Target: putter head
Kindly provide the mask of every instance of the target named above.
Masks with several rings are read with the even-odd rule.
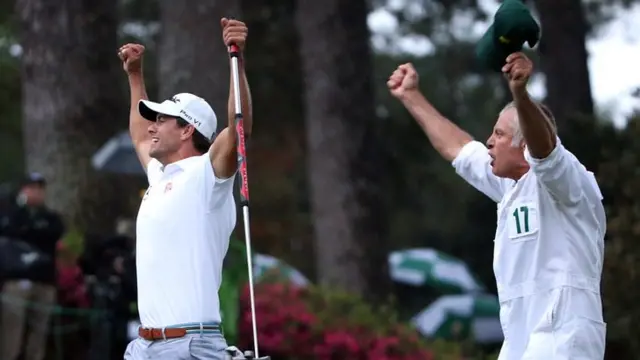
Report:
[[[230,346],[226,348],[226,355],[225,360],[227,360],[246,359],[242,353],[237,347],[233,346]]]
[[[270,356],[265,356],[257,358],[254,357],[254,355],[253,351],[245,351],[244,353],[244,357],[245,359],[260,360],[271,360]]]
[[[257,358],[254,357],[254,353],[251,351],[245,351],[244,355],[244,359],[261,360],[271,360],[270,356],[265,356]]]
[[[257,358],[252,357],[254,356],[249,356],[241,355],[235,356],[228,354],[226,360],[271,360],[271,357],[269,356],[264,356]]]
[[[248,359],[241,354],[237,355],[238,354],[233,354],[227,353],[225,358],[223,359],[228,360],[245,360]]]
[[[235,346],[231,346],[226,349],[227,355],[226,360],[271,360],[270,356],[266,356],[255,358],[253,351],[245,351],[244,354]]]

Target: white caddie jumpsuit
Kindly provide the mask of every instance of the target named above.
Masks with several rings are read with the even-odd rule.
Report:
[[[465,145],[453,163],[457,173],[474,187],[498,203],[493,265],[500,303],[500,318],[504,335],[504,342],[498,360],[600,360],[604,358],[606,325],[603,320],[600,292],[600,284],[604,253],[604,238],[606,222],[601,193],[592,173],[587,171],[575,156],[563,147],[558,138],[556,147],[546,159],[533,159],[526,149],[525,156],[531,168],[519,181],[495,177],[492,172],[487,148],[480,142],[474,141]]]

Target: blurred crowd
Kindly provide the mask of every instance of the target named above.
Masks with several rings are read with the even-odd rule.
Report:
[[[15,186],[2,186],[0,194],[0,296],[0,360],[80,359],[99,360],[121,358],[128,341],[128,324],[137,319],[136,296],[134,221],[127,219],[118,220],[113,234],[84,235],[82,250],[77,249],[63,240],[68,232],[61,215],[46,205],[46,179],[36,173],[30,173]]]

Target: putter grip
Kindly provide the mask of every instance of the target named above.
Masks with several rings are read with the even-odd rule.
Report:
[[[228,49],[230,57],[238,57],[239,59],[240,54],[240,50],[238,46],[237,45],[232,43],[232,44],[229,45]],[[235,20],[235,17],[233,16],[229,16],[228,19],[231,20]]]
[[[235,44],[231,44],[228,48],[229,53],[230,57],[234,57],[239,58],[240,54],[240,50],[238,46]]]

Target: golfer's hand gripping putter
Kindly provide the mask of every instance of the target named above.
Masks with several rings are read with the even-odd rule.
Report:
[[[233,81],[233,85],[235,112],[235,121],[237,144],[238,168],[238,172],[240,179],[240,202],[243,212],[243,220],[247,261],[250,300],[254,349],[243,354],[239,350],[227,355],[230,360],[252,359],[259,360],[270,360],[270,356],[259,357],[259,351],[255,304],[254,284],[253,279],[252,251],[249,221],[249,200],[248,177],[246,157],[245,135],[244,128],[244,120],[242,112],[242,102],[240,88],[240,83],[239,68],[240,64],[241,50],[237,45],[232,43],[228,45],[228,51],[231,61],[231,69]]]

